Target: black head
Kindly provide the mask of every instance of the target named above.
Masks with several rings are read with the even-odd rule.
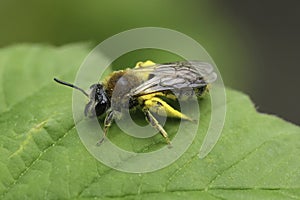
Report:
[[[103,114],[109,109],[110,105],[110,101],[104,89],[102,84],[92,84],[94,85],[90,86],[91,91],[89,96],[90,100],[88,104],[86,105],[85,110],[84,112],[86,116],[92,117],[95,116],[99,116]]]
[[[103,114],[109,109],[110,105],[110,100],[107,96],[102,84],[94,84],[91,86],[90,87],[91,91],[90,94],[88,94],[82,89],[72,84],[54,78],[55,81],[59,83],[76,89],[80,91],[86,96],[90,99],[85,108],[84,111],[85,116],[93,117],[95,116],[99,116]]]

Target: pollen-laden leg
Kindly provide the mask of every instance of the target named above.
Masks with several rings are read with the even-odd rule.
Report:
[[[99,145],[103,142],[107,135],[109,127],[110,127],[114,119],[114,115],[112,111],[110,111],[106,116],[106,117],[104,121],[104,134],[102,138],[97,142],[97,145]]]
[[[170,144],[170,141],[167,133],[151,113],[155,113],[161,116],[166,116],[170,117],[179,118],[191,121],[193,121],[191,118],[173,108],[164,101],[153,94],[149,94],[140,97],[139,100],[144,101],[143,104],[143,110],[145,113],[147,121],[155,128],[157,129],[166,140],[167,143]]]
[[[151,112],[156,113],[161,116],[165,116],[170,117],[179,118],[190,121],[194,121],[194,120],[177,110],[172,107],[167,103],[165,101],[158,97],[154,96],[154,94],[148,94],[150,95],[146,95],[139,97],[140,101],[141,99],[145,102],[143,102],[144,108],[146,108],[150,110]]]

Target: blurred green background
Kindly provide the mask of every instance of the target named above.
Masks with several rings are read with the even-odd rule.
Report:
[[[170,28],[181,32],[195,39],[207,50],[219,68],[226,86],[243,91],[250,96],[260,111],[276,114],[296,123],[300,123],[298,116],[300,108],[294,108],[300,98],[296,91],[299,81],[292,84],[287,84],[283,81],[292,81],[287,72],[287,79],[283,79],[281,71],[286,72],[288,62],[294,62],[293,58],[287,57],[291,50],[280,51],[280,42],[288,37],[290,32],[288,27],[296,25],[289,21],[285,29],[286,36],[280,35],[274,38],[279,31],[284,32],[278,25],[286,25],[284,17],[292,15],[294,6],[287,3],[277,5],[272,1],[260,1],[260,3],[242,2],[230,0],[226,1],[192,0],[180,1],[172,0],[132,1],[66,0],[62,1],[54,0],[29,0],[25,1],[17,0],[1,0],[0,5],[0,44],[2,48],[9,45],[24,43],[45,43],[60,46],[64,44],[85,41],[91,42],[96,45],[110,36],[129,29],[148,26]],[[299,14],[290,18],[297,24],[299,20]],[[276,59],[285,60],[284,65],[277,65]],[[285,5],[288,9],[282,9]],[[291,71],[291,77],[295,74]],[[288,95],[294,97],[289,99]],[[274,41],[269,39],[273,37]]]

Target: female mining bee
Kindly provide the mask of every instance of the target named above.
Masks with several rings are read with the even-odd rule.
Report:
[[[89,94],[82,89],[72,84],[54,78],[55,82],[77,89],[90,99],[86,105],[84,111],[85,116],[92,117],[98,117],[106,113],[104,124],[104,137],[97,143],[99,144],[103,141],[113,121],[121,118],[124,109],[131,109],[139,106],[144,113],[146,119],[165,139],[168,144],[171,144],[167,133],[163,128],[153,114],[162,116],[180,118],[186,120],[193,121],[191,118],[170,106],[164,99],[177,100],[187,100],[193,96],[201,97],[208,89],[209,84],[216,80],[217,76],[212,67],[209,63],[197,61],[183,61],[161,64],[157,64],[151,61],[138,62],[135,67],[113,72],[102,82],[91,85]]]

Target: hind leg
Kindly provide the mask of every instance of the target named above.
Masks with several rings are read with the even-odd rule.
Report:
[[[170,145],[171,143],[167,133],[164,129],[159,123],[157,120],[148,109],[144,109],[144,114],[145,112],[146,119],[152,126],[153,127],[161,133],[161,134],[165,139],[167,143],[168,144]]]
[[[178,118],[190,121],[194,121],[193,119],[170,106],[169,104],[160,98],[155,96],[153,95],[155,94],[151,94],[147,95],[144,95],[140,97],[139,98],[140,101],[142,98],[144,107],[145,108],[149,109],[152,113],[155,113],[161,116],[171,117]]]
[[[158,130],[165,139],[168,144],[170,144],[170,140],[167,133],[157,120],[151,113],[155,113],[161,116],[166,116],[170,117],[179,118],[191,121],[193,121],[192,119],[179,111],[173,108],[160,98],[156,97],[152,94],[148,95],[145,95],[139,98],[141,99],[142,98],[144,102],[143,105],[143,110],[145,114],[147,121],[157,130]]]

